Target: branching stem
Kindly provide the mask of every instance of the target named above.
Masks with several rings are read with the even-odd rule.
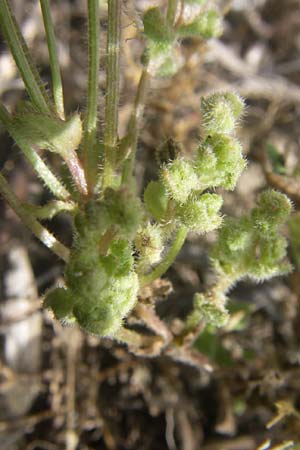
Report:
[[[69,255],[69,250],[60,242],[45,228],[28,212],[19,199],[18,199],[10,188],[9,185],[1,173],[0,174],[0,191],[3,196],[9,204],[22,221],[41,242],[67,263]]]
[[[131,178],[134,167],[137,145],[139,129],[140,128],[144,112],[145,102],[150,81],[150,74],[147,69],[148,66],[144,66],[139,82],[134,103],[134,107],[129,124],[127,137],[128,147],[127,152],[129,156],[124,165],[122,176],[122,182],[126,184],[129,180]]]

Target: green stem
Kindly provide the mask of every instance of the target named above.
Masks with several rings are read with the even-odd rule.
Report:
[[[70,197],[70,195],[63,185],[55,176],[44,162],[39,156],[24,139],[21,133],[19,133],[13,125],[13,122],[9,114],[4,106],[0,104],[0,120],[3,124],[6,129],[13,138],[19,147],[34,169],[50,190],[57,198],[65,200]]]
[[[127,160],[125,162],[122,175],[122,182],[126,184],[131,177],[133,172],[136,154],[137,145],[139,129],[140,127],[144,112],[145,102],[146,97],[150,80],[150,75],[147,69],[148,66],[144,67],[140,78],[134,103],[134,107],[131,118],[129,123],[127,139],[128,144],[127,145],[126,153],[129,155]]]
[[[10,188],[9,185],[1,173],[0,174],[0,192],[21,220],[41,242],[51,250],[58,256],[67,262],[69,257],[69,250],[61,243],[28,212],[21,202],[15,195]]]
[[[88,76],[87,108],[84,125],[84,138],[83,142],[84,148],[84,163],[85,173],[87,180],[88,188],[89,192],[92,192],[97,178],[97,153],[95,144],[97,128],[98,102],[99,88],[98,78],[99,76],[100,46],[100,21],[99,0],[88,0],[88,51],[89,57]]]
[[[173,25],[175,21],[177,9],[178,4],[178,0],[168,0],[168,4],[166,17],[167,21],[170,26],[174,26]]]
[[[188,233],[188,228],[184,226],[181,226],[178,231],[176,236],[168,253],[162,261],[157,265],[153,271],[148,274],[141,277],[140,282],[141,286],[147,285],[152,282],[157,278],[163,275],[169,268],[173,263],[181,249],[184,243]]]
[[[48,48],[53,89],[53,94],[56,110],[59,117],[63,120],[65,119],[64,109],[63,92],[62,82],[58,57],[57,52],[56,42],[50,9],[49,2],[48,0],[40,0],[40,2],[43,18]]]
[[[103,188],[111,184],[112,180],[113,172],[116,160],[116,152],[118,141],[118,115],[119,93],[120,61],[121,18],[121,0],[108,0],[108,25],[107,48],[106,88],[105,122],[104,143],[105,159],[103,177]]]
[[[0,0],[0,22],[1,28],[21,75],[30,98],[32,102],[41,112],[48,113],[52,110],[51,102],[37,71],[31,59],[28,48],[12,13],[8,0]]]
[[[72,202],[68,202],[59,200],[54,200],[42,206],[29,203],[23,204],[23,208],[31,215],[40,220],[51,219],[61,212],[67,211],[72,214],[76,209],[76,205]]]

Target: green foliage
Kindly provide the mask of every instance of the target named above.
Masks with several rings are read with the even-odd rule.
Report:
[[[186,159],[184,149],[170,158],[162,159],[156,179],[146,186],[142,201],[137,194],[134,171],[135,157],[146,92],[151,76],[169,76],[177,72],[180,66],[180,40],[187,37],[206,39],[219,36],[222,29],[222,17],[215,9],[211,9],[205,0],[185,0],[180,18],[176,10],[176,2],[169,1],[166,15],[157,7],[150,8],[143,16],[143,36],[145,43],[143,66],[132,113],[125,136],[118,138],[120,58],[122,20],[121,1],[108,1],[105,119],[103,136],[97,136],[100,51],[99,25],[100,13],[99,0],[88,0],[88,32],[89,58],[86,112],[82,117],[76,111],[66,118],[63,100],[63,91],[48,0],[42,0],[42,10],[48,45],[52,79],[53,102],[44,87],[9,6],[8,0],[0,1],[0,23],[31,100],[20,105],[12,115],[0,104],[0,119],[41,178],[59,201],[54,200],[40,208],[19,202],[0,173],[0,191],[16,212],[37,237],[66,262],[64,286],[49,291],[45,296],[45,307],[50,308],[57,319],[65,323],[76,323],[88,333],[116,338],[124,333],[123,323],[138,301],[139,288],[164,274],[174,261],[184,242],[189,231],[202,234],[219,229],[218,237],[211,251],[211,255],[218,281],[205,292],[194,296],[194,309],[187,319],[185,332],[194,332],[201,320],[215,327],[224,326],[230,317],[226,307],[228,290],[235,281],[246,276],[258,281],[290,271],[291,266],[285,261],[287,241],[279,232],[291,209],[291,204],[284,195],[274,191],[267,191],[259,196],[257,208],[239,219],[223,218],[221,211],[223,200],[220,192],[212,192],[215,188],[234,189],[240,175],[246,165],[241,144],[233,135],[244,110],[244,102],[237,94],[230,92],[217,93],[204,97],[201,102],[202,124],[202,137],[193,155]],[[67,248],[48,232],[37,219],[49,219],[61,211],[70,212],[73,220],[73,242],[71,248]],[[39,150],[54,152],[64,159],[69,172],[68,190],[38,155]]]

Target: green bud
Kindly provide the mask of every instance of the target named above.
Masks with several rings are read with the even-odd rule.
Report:
[[[233,190],[240,175],[246,165],[246,162],[242,155],[242,147],[238,140],[230,136],[222,134],[216,134],[209,137],[199,147],[195,162],[195,166],[199,179],[200,186],[204,189],[208,187],[214,187],[221,186],[227,189]]]
[[[214,10],[210,10],[202,13],[193,19],[193,21],[189,23],[181,25],[177,30],[177,34],[182,37],[199,37],[204,39],[208,39],[213,37],[217,37],[221,35],[223,30],[222,22],[222,18],[218,12]]]
[[[214,296],[214,298],[206,297],[204,294],[196,293],[194,297],[194,309],[199,313],[201,318],[205,320],[208,323],[214,326],[219,327],[225,326],[229,318],[229,314],[225,306],[227,299],[223,293],[219,293]]]
[[[222,217],[218,214],[223,203],[223,199],[220,195],[207,193],[201,196],[197,199],[191,198],[180,208],[179,213],[181,222],[191,230],[200,233],[208,232],[213,230],[219,227],[222,221]]]
[[[169,197],[173,199],[180,204],[185,203],[192,191],[197,189],[198,185],[198,178],[193,168],[192,163],[182,158],[178,158],[169,164],[164,166],[161,171],[161,180],[166,190]]]
[[[216,93],[202,99],[201,105],[201,109],[203,117],[203,127],[207,135],[219,133],[224,134],[229,134],[233,132],[238,120],[241,116],[244,108],[244,101],[236,94],[229,92],[227,93]]]
[[[271,230],[275,228],[279,225],[285,222],[292,209],[292,205],[291,202],[286,195],[283,194],[274,190],[268,190],[260,194],[258,201],[258,207],[253,209],[251,216],[253,221],[254,226],[263,234],[268,234]]]
[[[139,261],[143,267],[146,267],[153,264],[159,262],[163,248],[163,241],[161,231],[157,225],[153,225],[149,223],[146,226],[139,230],[136,236],[135,241],[135,247],[139,254]]]

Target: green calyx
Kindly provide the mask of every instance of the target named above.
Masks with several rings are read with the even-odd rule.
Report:
[[[236,139],[230,136],[222,134],[216,134],[206,138],[206,140],[199,146],[195,162],[195,168],[199,177],[200,184],[202,188],[222,186],[226,189],[233,190],[240,175],[246,165],[246,162],[242,155],[242,146]]]
[[[199,233],[203,233],[211,231],[221,226],[222,218],[219,214],[220,209],[223,203],[223,199],[220,195],[207,193],[197,198],[191,198],[179,209],[180,221],[191,230]]]
[[[259,195],[258,204],[257,208],[254,208],[251,215],[254,225],[261,234],[267,234],[275,229],[280,225],[285,222],[291,211],[292,207],[290,200],[285,196],[278,192],[273,190],[268,190]]]
[[[177,158],[172,162],[162,168],[161,173],[161,180],[166,190],[168,196],[173,199],[180,204],[184,203],[192,192],[192,191],[197,189],[198,185],[198,178],[192,163],[182,158]]]
[[[202,99],[201,106],[201,110],[203,118],[203,127],[206,135],[219,134],[231,134],[234,130],[237,124],[238,120],[242,115],[244,107],[244,101],[238,95],[231,92],[224,93],[216,93]]]

